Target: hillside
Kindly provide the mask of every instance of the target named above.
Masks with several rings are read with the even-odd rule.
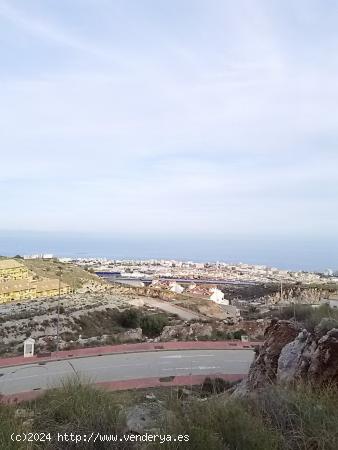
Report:
[[[41,277],[54,278],[58,278],[58,274],[61,269],[61,280],[71,286],[72,289],[77,289],[83,286],[84,283],[93,282],[103,284],[105,283],[101,278],[73,264],[67,263],[62,263],[55,259],[50,260],[38,259],[28,259],[26,260],[20,260],[27,268],[36,274]]]
[[[0,404],[0,441],[3,449],[10,450],[22,449],[21,444],[11,441],[11,433],[31,432],[35,433],[50,432],[50,440],[32,445],[27,444],[26,449],[128,449],[147,450],[151,449],[240,450],[332,450],[338,449],[338,367],[337,363],[338,313],[324,308],[315,310],[303,307],[297,311],[299,323],[289,319],[273,320],[265,333],[266,341],[258,351],[249,373],[248,381],[235,385],[218,378],[206,378],[201,386],[165,387],[136,391],[110,392],[89,384],[81,379],[65,380],[62,387],[48,391],[35,401],[9,406]],[[56,442],[57,433],[73,433],[79,437],[77,442]],[[149,435],[169,436],[165,440],[149,443],[139,438]],[[99,438],[98,442],[83,442],[83,436],[94,432]],[[118,443],[106,440],[105,436],[118,436]],[[178,442],[178,436],[184,437]]]

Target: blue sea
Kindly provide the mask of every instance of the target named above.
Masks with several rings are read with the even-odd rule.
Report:
[[[57,256],[80,257],[104,257],[116,259],[172,259],[186,261],[207,262],[222,261],[232,263],[242,262],[252,264],[262,264],[283,269],[294,270],[307,270],[322,271],[328,268],[338,270],[338,239],[295,238],[257,237],[220,236],[216,237],[204,236],[126,236],[111,234],[48,232],[16,232],[2,231],[0,235],[0,255],[13,256],[17,254],[24,255],[40,253],[51,253]]]

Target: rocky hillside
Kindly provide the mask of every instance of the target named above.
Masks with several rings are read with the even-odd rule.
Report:
[[[280,291],[280,283],[263,283],[265,284],[247,285],[236,285],[222,286],[221,289],[224,293],[226,298],[232,302],[238,300],[255,301],[260,300],[267,304],[275,304],[281,302]],[[321,299],[326,298],[331,294],[338,292],[338,287],[336,283],[318,284],[311,285],[305,284],[288,283],[283,285],[283,302],[289,302],[294,301],[305,304],[313,304],[318,303]]]
[[[264,300],[266,301],[266,304],[271,304],[288,303],[293,302],[301,304],[315,304],[320,303],[321,300],[329,298],[332,293],[336,291],[334,287],[329,288],[319,287],[291,286],[283,289],[282,299],[280,293],[280,288],[275,292],[264,296]]]

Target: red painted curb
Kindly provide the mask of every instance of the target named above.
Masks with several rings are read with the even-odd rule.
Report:
[[[211,379],[220,378],[229,382],[239,381],[246,377],[246,374],[216,374],[210,375],[175,376],[171,381],[160,381],[161,379],[157,377],[144,378],[131,380],[112,381],[95,383],[98,386],[109,391],[116,391],[136,389],[141,389],[157,387],[170,387],[181,386],[198,385],[202,384],[206,377],[213,378]],[[30,391],[14,394],[0,396],[0,403],[7,404],[14,404],[26,401],[31,401],[36,399],[44,394],[47,390],[40,390],[36,391]]]
[[[240,341],[174,341],[169,342],[149,343],[124,344],[96,347],[91,347],[65,351],[54,352],[49,356],[45,357],[41,356],[35,356],[27,358],[20,356],[16,357],[0,358],[0,368],[44,362],[88,357],[112,354],[130,353],[146,351],[171,350],[218,350],[243,349],[245,350],[252,349],[257,345],[261,345],[261,342],[250,342],[244,343]]]

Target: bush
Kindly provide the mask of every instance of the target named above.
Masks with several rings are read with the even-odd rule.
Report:
[[[91,434],[92,432],[104,434],[112,434],[120,432],[122,426],[119,407],[114,402],[111,395],[105,391],[99,389],[77,379],[67,379],[63,384],[61,388],[48,391],[46,395],[34,402],[31,407],[35,410],[33,427],[35,431],[44,431],[48,430],[51,434],[62,433],[66,433]],[[105,443],[101,442],[98,444],[87,442],[85,446],[80,445],[73,442],[63,443],[62,446],[55,441],[44,447],[46,449],[74,449],[85,448],[90,450],[95,448],[106,449],[119,449],[130,448],[119,444]]]
[[[201,388],[202,392],[205,392],[211,394],[217,394],[225,391],[229,389],[232,385],[232,383],[221,378],[214,378],[206,377],[203,383]]]
[[[244,335],[248,334],[247,333],[245,330],[241,329],[236,331],[233,333],[233,338],[237,340],[241,340],[241,336]]]
[[[168,320],[167,316],[160,314],[153,314],[155,315],[151,315],[143,316],[141,319],[141,323],[140,325],[142,329],[143,334],[149,337],[155,337],[161,334],[162,331],[165,326],[168,325]]]
[[[129,309],[122,311],[117,318],[118,323],[125,328],[136,328],[140,326],[140,314],[138,310],[134,309]]]
[[[296,304],[283,308],[274,314],[278,319],[290,320],[295,318],[298,322],[302,323],[305,328],[310,331],[313,331],[323,318],[330,318],[334,319],[338,321],[338,311],[331,308],[329,305],[325,304],[315,308],[308,305]]]

